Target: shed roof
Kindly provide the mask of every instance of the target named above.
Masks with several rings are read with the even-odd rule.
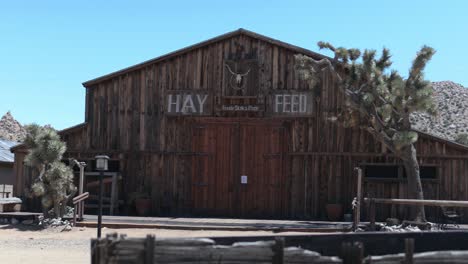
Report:
[[[19,142],[12,141],[1,139],[0,140],[0,162],[13,163],[14,161],[14,154],[9,150],[14,146],[19,144]]]

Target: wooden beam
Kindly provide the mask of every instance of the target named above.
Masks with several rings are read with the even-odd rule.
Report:
[[[329,156],[362,157],[388,157],[397,158],[397,156],[391,153],[381,153],[361,152],[290,152],[286,155],[295,156]],[[420,158],[426,158],[449,159],[468,159],[468,155],[452,155],[446,154],[448,155],[442,154],[418,154],[417,157]]]
[[[445,200],[429,200],[407,199],[394,199],[374,198],[364,198],[365,203],[370,203],[375,202],[373,203],[389,204],[393,204],[414,205],[420,205],[439,206],[460,207],[468,207],[468,201]]]

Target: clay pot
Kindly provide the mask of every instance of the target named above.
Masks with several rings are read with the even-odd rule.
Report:
[[[338,221],[342,219],[343,213],[343,208],[341,204],[327,204],[326,207],[327,216],[330,221]]]
[[[136,200],[135,198],[135,203],[136,211],[139,216],[148,216],[151,210],[151,200],[147,198],[137,198]]]

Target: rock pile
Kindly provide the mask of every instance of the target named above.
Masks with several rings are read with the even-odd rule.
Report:
[[[0,139],[4,139],[6,140],[20,142],[24,139],[26,135],[26,130],[17,120],[16,121],[9,110],[0,120]]]
[[[414,113],[411,118],[412,120],[413,128],[439,137],[454,141],[459,134],[468,133],[468,89],[459,84],[449,81],[442,81],[440,82],[433,82],[434,94],[434,99],[438,107],[438,115],[433,117],[425,113]]]

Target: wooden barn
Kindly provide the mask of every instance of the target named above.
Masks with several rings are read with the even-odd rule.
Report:
[[[131,192],[146,192],[151,198],[151,215],[244,217],[249,218],[287,218],[326,219],[326,204],[341,204],[344,213],[351,213],[351,202],[356,193],[356,179],[353,167],[362,166],[365,175],[363,189],[364,196],[387,198],[405,198],[407,191],[405,174],[399,161],[367,132],[356,128],[345,128],[331,119],[344,109],[344,96],[337,87],[337,81],[331,74],[319,73],[317,87],[311,87],[295,73],[294,54],[304,54],[320,60],[323,55],[242,29],[240,29],[83,83],[86,90],[85,122],[60,132],[68,147],[67,156],[88,162],[87,169],[91,175],[93,158],[100,153],[111,157],[110,172],[118,174],[116,186],[121,212],[126,212]],[[417,148],[425,197],[429,199],[468,200],[468,147],[420,132]],[[27,152],[23,145],[15,148],[16,196],[23,196],[32,179],[32,171],[22,163]],[[403,217],[408,211],[403,206],[378,206],[378,217],[383,218],[393,215]],[[427,208],[429,216],[437,215],[437,208]],[[468,210],[464,214],[468,220]]]

